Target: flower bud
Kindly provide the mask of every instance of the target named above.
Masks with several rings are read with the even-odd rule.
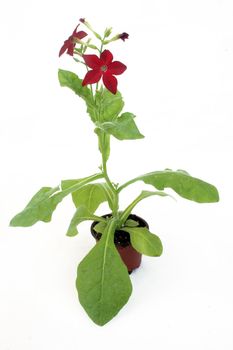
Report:
[[[85,18],[80,18],[79,21],[85,25],[96,37],[97,39],[102,40],[101,36],[96,32],[95,32],[89,23],[90,22],[87,22]]]
[[[115,35],[115,36],[108,40],[106,40],[105,39],[104,44],[108,44],[109,43],[120,39],[124,41],[127,39],[128,39],[129,36],[130,35],[124,32],[123,33]]]
[[[124,41],[129,38],[129,34],[125,32],[124,32],[120,34],[119,35],[119,39],[120,39]]]
[[[111,28],[106,28],[105,32],[104,33],[104,37],[106,38],[110,36],[112,32],[112,28],[110,27]]]

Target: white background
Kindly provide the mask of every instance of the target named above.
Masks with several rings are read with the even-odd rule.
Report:
[[[0,15],[1,136],[0,263],[0,350],[55,350],[94,349],[144,348],[191,350],[231,350],[233,346],[233,257],[232,182],[233,44],[233,1],[222,0],[104,1],[49,1],[10,0],[1,2]],[[67,54],[58,59],[58,52],[63,42],[71,33],[80,17],[86,17],[99,32],[112,25],[116,33],[129,32],[130,40],[117,42],[109,47],[117,59],[129,67],[119,79],[119,88],[125,98],[125,110],[137,114],[137,124],[146,138],[138,141],[113,141],[108,173],[115,182],[122,182],[145,172],[167,168],[187,170],[191,174],[216,185],[220,193],[221,201],[217,204],[196,204],[177,197],[177,202],[166,198],[148,198],[134,211],[149,222],[151,231],[158,234],[163,241],[164,253],[160,259],[144,257],[142,267],[132,275],[133,294],[129,302],[111,322],[103,327],[96,326],[87,316],[79,304],[75,288],[76,268],[82,258],[95,243],[89,233],[89,223],[81,224],[79,237],[69,238],[64,235],[74,210],[69,197],[58,207],[50,224],[39,223],[29,228],[8,228],[9,219],[23,208],[34,193],[42,186],[56,186],[63,179],[84,177],[96,172],[100,159],[92,124],[86,114],[83,102],[69,90],[60,87],[57,78],[57,67],[73,70],[83,76],[78,66]],[[121,201],[122,208],[142,190],[151,188],[139,182],[124,192]],[[103,214],[109,209],[101,207],[98,213]]]

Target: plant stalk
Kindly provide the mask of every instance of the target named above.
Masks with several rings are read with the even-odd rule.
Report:
[[[102,172],[109,190],[110,194],[113,199],[113,203],[112,212],[113,217],[118,218],[119,214],[119,195],[117,190],[110,179],[108,174],[107,167],[107,161],[104,156],[103,152],[101,150],[102,160]],[[101,144],[101,145],[100,149],[103,150],[104,145],[103,144],[100,136],[98,136],[99,140],[99,141]]]

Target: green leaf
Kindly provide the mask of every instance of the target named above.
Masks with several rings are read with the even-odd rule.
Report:
[[[72,198],[76,208],[83,205],[91,212],[89,213],[94,213],[97,209],[101,203],[102,203],[108,200],[107,199],[105,191],[102,184],[100,183],[97,183],[93,184],[89,184],[84,186],[76,191],[72,193]]]
[[[77,209],[72,219],[67,232],[67,236],[74,236],[78,234],[77,227],[80,223],[86,220],[100,220],[99,217],[93,215],[101,203],[106,201],[107,199],[105,191],[102,184],[89,184],[82,187],[76,191],[72,193],[72,198],[75,205]]]
[[[61,189],[64,190],[68,190],[68,189],[73,187],[75,186],[84,180],[90,178],[88,177],[79,179],[74,179],[62,180],[61,183]]]
[[[86,101],[88,101],[88,102],[92,100],[92,96],[91,91],[87,86],[82,86],[82,81],[75,73],[68,71],[60,69],[58,71],[58,78],[61,86],[63,87],[67,87],[74,91],[75,93]]]
[[[52,196],[53,200],[50,199],[53,194],[59,190],[59,187],[52,188],[50,187],[42,187],[32,198],[26,206],[24,210],[13,217],[10,222],[10,226],[20,226],[25,227],[30,226],[34,224],[39,220],[46,222],[50,221],[52,213],[59,201],[58,197],[54,198]]]
[[[72,186],[61,191],[59,191],[59,187],[54,188],[48,187],[44,187],[39,190],[33,197],[24,209],[13,218],[10,223],[10,226],[24,226],[22,227],[30,226],[34,224],[38,221],[48,222],[51,221],[52,215],[57,206],[62,200],[66,196],[71,193],[77,190],[88,183],[103,177],[103,174],[96,174],[85,178],[80,181]]]
[[[67,191],[70,193],[72,193],[81,187],[78,185],[82,185],[83,186],[93,181],[98,179],[103,178],[103,174],[101,173],[97,174],[95,174],[87,177],[78,179],[74,179],[62,180],[61,183],[61,188],[63,191]]]
[[[98,233],[103,233],[106,227],[107,223],[108,222],[99,222],[94,226],[94,230]]]
[[[114,242],[115,222],[110,220],[100,240],[79,265],[76,284],[80,302],[83,307],[91,319],[97,324],[102,326],[111,320],[127,302],[132,292],[132,287],[128,272],[126,267],[122,261],[119,254],[116,249]]]
[[[101,218],[93,215],[101,203],[107,201],[106,193],[104,188],[104,184],[98,183],[93,184],[89,184],[82,187],[76,191],[72,193],[72,198],[75,205],[77,209],[72,219],[67,232],[67,236],[74,236],[78,234],[77,226],[82,222],[86,220],[96,220],[100,222]]]
[[[104,156],[103,157],[104,162],[107,162],[108,159],[110,154],[110,135],[106,133],[102,130],[98,128],[96,128],[95,131],[98,137],[98,144],[100,153]]]
[[[136,221],[131,219],[129,219],[125,222],[125,226],[128,227],[136,227],[140,224]]]
[[[156,191],[142,191],[140,195],[123,211],[120,216],[119,224],[119,228],[120,227],[124,224],[135,206],[142,200],[148,197],[155,195],[164,196],[162,197],[168,196],[172,197],[164,192]]]
[[[72,237],[77,235],[78,233],[77,226],[82,222],[88,220],[101,221],[105,221],[105,219],[101,217],[94,215],[83,205],[80,205],[76,210],[76,211],[71,221],[67,231],[66,235]]]
[[[68,71],[60,69],[59,68],[58,75],[59,81],[61,86],[63,87],[67,87],[74,91],[79,97],[83,98],[86,103],[87,107],[87,111],[91,118],[93,122],[96,122],[98,116],[98,112],[96,108],[95,102],[91,91],[87,86],[82,86],[82,81],[75,73]]]
[[[107,199],[110,208],[112,209],[113,205],[113,200],[112,195],[110,192],[106,183],[98,183],[94,185],[96,189],[99,193],[100,194],[96,196],[101,196],[101,198],[105,198],[102,202],[106,201]],[[71,180],[66,180],[62,181],[61,186],[63,190],[75,185],[84,180],[85,179],[69,179]],[[77,205],[74,200],[76,196],[75,191],[72,195],[74,203],[76,206],[76,207],[78,206],[78,202],[77,201]],[[81,203],[79,204],[85,204],[83,203],[79,202]]]
[[[100,90],[96,92],[95,100],[97,112],[99,117],[95,119],[99,121],[100,122],[108,122],[113,120],[117,118],[117,117],[123,109],[124,103],[120,92],[118,91],[115,95],[110,92],[106,89],[100,89]]]
[[[105,132],[110,134],[114,136],[116,138],[120,140],[127,140],[140,139],[145,137],[139,132],[139,131],[134,121],[135,116],[131,113],[125,112],[127,113],[124,113],[119,117],[113,121],[109,122],[106,122],[99,124],[99,127],[105,131]]]
[[[134,228],[124,227],[124,231],[128,232],[130,234],[130,238],[132,246],[140,253],[149,256],[159,256],[162,254],[163,248],[160,238],[154,234],[153,234],[146,228],[138,227]]]
[[[108,204],[111,210],[113,211],[114,209],[114,201],[115,199],[112,192],[109,188],[108,184],[106,183],[100,183],[99,186],[100,184],[102,188],[105,193],[106,199],[107,197]]]
[[[187,173],[183,171],[176,171],[166,170],[164,171],[158,171],[149,173],[138,177],[128,182],[131,183],[140,180],[147,184],[154,186],[157,190],[163,190],[166,188],[170,188],[174,190],[178,194],[182,197],[199,203],[204,203],[219,202],[219,195],[216,187],[210,184],[199,179],[195,178],[191,176]]]

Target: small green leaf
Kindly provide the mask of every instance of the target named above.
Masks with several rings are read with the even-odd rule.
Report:
[[[142,191],[140,195],[122,212],[120,216],[120,226],[124,224],[135,206],[142,200],[146,198],[154,195],[163,196],[163,197],[167,196],[171,197],[170,195],[165,193],[166,192],[154,191]]]
[[[183,170],[174,171],[168,170],[163,171],[157,171],[145,174],[141,176],[135,178],[129,181],[123,185],[118,189],[119,192],[128,185],[133,183],[137,181],[142,181],[147,184],[154,186],[157,190],[163,190],[166,188],[170,188],[172,189],[183,198],[194,201],[200,203],[204,203],[219,202],[219,195],[216,187],[210,184],[199,179],[193,177]]]
[[[96,128],[95,131],[98,137],[98,141],[99,149],[100,152],[103,156],[104,162],[107,162],[108,159],[110,154],[110,135],[105,132],[102,130],[98,128]]]
[[[87,220],[102,221],[106,220],[101,217],[93,215],[84,205],[82,205],[77,208],[75,213],[71,221],[67,231],[66,235],[72,237],[77,235],[78,233],[77,226],[82,222]]]
[[[109,220],[108,224],[100,240],[78,266],[77,279],[76,284],[80,302],[83,307],[91,319],[97,324],[102,326],[111,320],[127,302],[132,292],[132,287],[128,272],[118,253],[114,244],[114,234],[116,225],[113,220]]]
[[[109,122],[105,122],[101,124],[98,126],[106,132],[114,136],[116,138],[120,140],[131,140],[144,138],[144,137],[139,131],[134,121],[135,116],[131,113],[125,112],[127,113],[124,113],[113,121]]]
[[[80,188],[76,191],[72,193],[72,198],[75,205],[77,209],[72,219],[67,232],[67,236],[74,236],[78,234],[77,227],[80,223],[86,220],[96,220],[100,221],[102,219],[94,215],[93,215],[101,203],[107,201],[106,193],[104,189],[104,184],[98,183],[93,184],[88,184]],[[102,218],[103,222],[105,220]]]
[[[74,91],[75,93],[86,101],[91,101],[92,99],[91,91],[88,87],[84,86],[82,86],[82,81],[75,73],[68,71],[60,69],[58,71],[58,78],[61,86],[63,87],[67,87]]]
[[[72,193],[72,198],[76,208],[83,205],[91,212],[89,213],[94,213],[97,209],[101,203],[102,203],[108,200],[107,199],[105,191],[102,185],[103,184],[96,183],[92,184],[89,184],[84,186],[76,191]]]
[[[99,222],[94,226],[94,230],[98,233],[103,233],[106,227],[107,223],[105,222]]]
[[[124,105],[124,103],[120,92],[118,91],[115,95],[110,92],[106,89],[100,89],[100,90],[96,92],[95,101],[96,105],[96,109],[98,112],[98,118],[96,118],[100,123],[112,121],[112,120],[116,119],[122,110]]]
[[[136,221],[131,219],[129,219],[125,222],[125,226],[128,227],[135,227],[139,225],[140,224]]]
[[[91,118],[93,122],[96,122],[98,115],[98,111],[95,104],[91,90],[86,86],[82,86],[82,81],[77,75],[72,72],[60,69],[59,68],[58,75],[59,81],[61,86],[63,87],[67,87],[74,91],[79,97],[83,98],[86,103],[87,107],[87,111]]]
[[[162,253],[163,249],[161,241],[159,237],[154,234],[153,234],[146,228],[139,227],[133,228],[125,227],[124,230],[130,234],[130,237],[131,243],[136,250],[140,253],[149,256],[160,256]]]

